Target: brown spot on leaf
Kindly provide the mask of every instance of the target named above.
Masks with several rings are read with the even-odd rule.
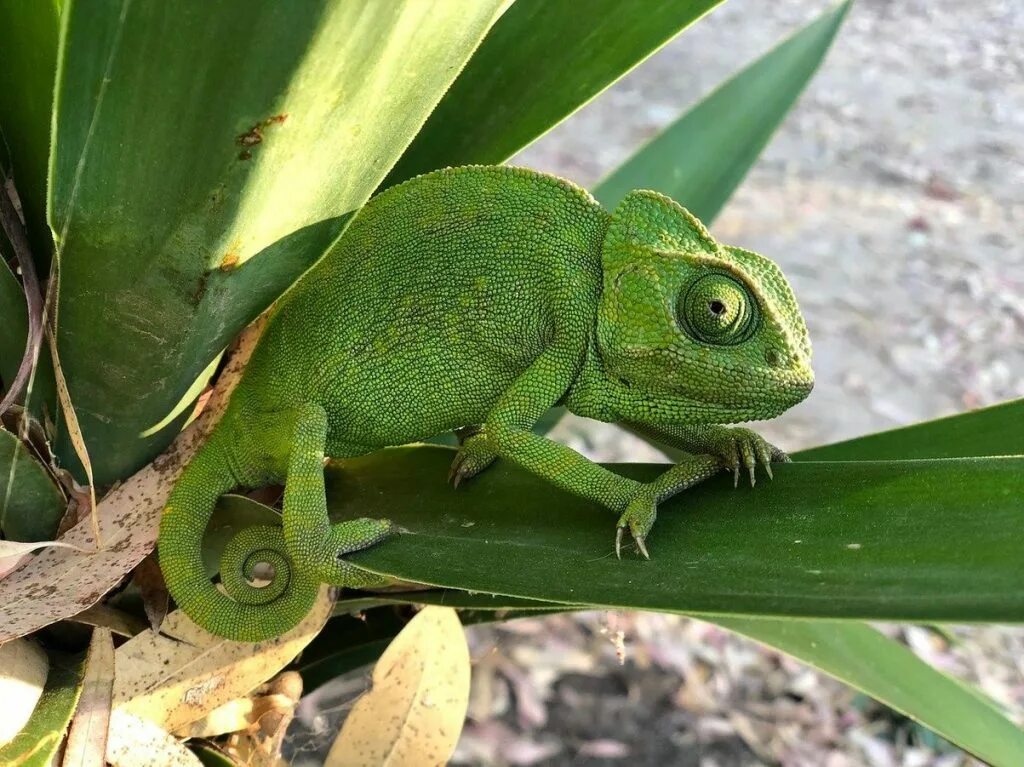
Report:
[[[219,269],[222,271],[229,271],[237,266],[240,260],[240,256],[236,250],[231,250],[226,253],[219,264]]]
[[[236,136],[235,143],[240,146],[247,148],[261,144],[264,140],[263,131],[270,126],[283,124],[288,116],[285,112],[280,114],[273,115],[256,123],[246,131]],[[252,153],[247,149],[243,149],[238,156],[239,160],[247,160],[252,157]]]

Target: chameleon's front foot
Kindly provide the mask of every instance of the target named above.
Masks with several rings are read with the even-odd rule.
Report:
[[[657,513],[657,497],[645,486],[629,503],[626,509],[619,518],[617,525],[615,544],[616,556],[621,559],[621,549],[624,531],[628,529],[641,555],[646,559],[650,559],[645,542],[647,536],[654,524]]]
[[[741,427],[715,429],[710,435],[706,444],[701,446],[701,452],[721,458],[724,468],[733,472],[734,487],[738,486],[741,468],[748,472],[751,486],[756,484],[755,469],[760,462],[769,478],[773,480],[772,463],[788,463],[790,459],[787,454],[767,441],[754,431]]]

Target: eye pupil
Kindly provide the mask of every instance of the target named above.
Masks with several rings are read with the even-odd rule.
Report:
[[[721,301],[716,299],[709,302],[709,309],[712,314],[716,316],[722,315],[726,310],[725,304]]]

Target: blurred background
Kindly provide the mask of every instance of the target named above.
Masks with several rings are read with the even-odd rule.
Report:
[[[817,384],[812,397],[775,421],[756,426],[773,443],[794,450],[1024,396],[1024,3],[1006,0],[857,0],[822,69],[712,229],[718,240],[762,252],[779,262],[795,289],[812,336]],[[475,668],[469,721],[454,763],[468,765],[661,765],[815,767],[960,765],[977,764],[920,727],[810,668],[707,624],[674,616],[588,612],[468,629]],[[512,161],[591,186],[711,88],[823,10],[822,0],[730,0]],[[887,627],[928,662],[978,685],[1024,722],[1024,628]],[[293,737],[296,764],[312,764],[369,678],[366,671],[323,689],[300,710],[302,730]],[[665,461],[655,449],[611,426],[567,417],[551,435],[602,461]]]

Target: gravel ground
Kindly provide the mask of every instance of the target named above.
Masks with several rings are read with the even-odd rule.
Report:
[[[1024,396],[1024,101],[1024,5],[1008,0],[859,0],[824,67],[712,230],[721,240],[769,254],[784,266],[804,310],[815,347],[816,388],[810,399],[760,430],[791,450]],[[475,666],[470,718],[455,763],[470,765],[659,765],[827,767],[976,764],[924,730],[803,665],[705,623],[664,615],[590,613],[470,629]],[[591,185],[723,78],[821,10],[820,0],[731,0],[514,160]],[[1024,628],[958,628],[942,634],[921,627],[884,627],[933,664],[980,685],[1019,720],[1024,719]],[[556,435],[601,460],[658,460],[657,451],[612,427],[567,418]],[[339,716],[353,695],[351,686],[328,703]]]

